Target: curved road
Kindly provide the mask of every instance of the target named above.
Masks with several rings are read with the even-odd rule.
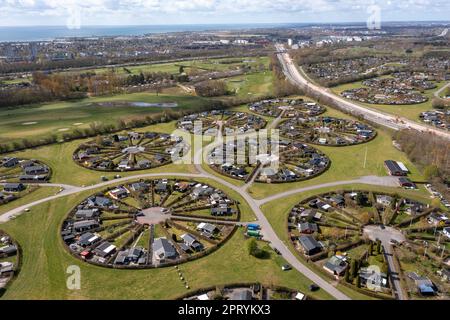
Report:
[[[440,96],[443,91],[447,88],[450,87],[450,82],[448,83],[444,86],[434,93],[434,96],[437,98],[441,98],[441,96]]]
[[[286,51],[283,45],[280,44],[276,46],[278,53],[277,55],[279,60],[283,67],[283,70],[287,78],[292,82],[302,88],[307,88],[322,96],[333,100],[342,108],[353,114],[362,116],[367,120],[371,121],[385,127],[396,130],[409,129],[413,129],[422,132],[429,132],[450,140],[450,132],[449,132],[431,127],[406,119],[402,119],[398,122],[398,117],[366,107],[360,105],[345,99],[333,93],[328,89],[312,83],[301,74],[292,59]]]
[[[294,189],[274,195],[261,200],[254,200],[247,191],[249,184],[237,186],[205,170],[201,163],[203,163],[203,157],[213,148],[222,144],[223,140],[221,136],[218,136],[216,141],[199,151],[194,156],[195,169],[199,172],[195,174],[179,173],[153,173],[131,176],[104,182],[90,186],[80,187],[63,184],[39,184],[43,187],[59,187],[62,189],[57,194],[19,207],[7,212],[0,216],[0,223],[8,222],[12,217],[22,214],[25,210],[37,205],[53,200],[67,196],[111,185],[138,179],[164,177],[172,176],[183,178],[207,178],[227,187],[237,192],[243,197],[255,214],[264,234],[264,239],[270,242],[272,246],[278,249],[286,261],[293,267],[335,298],[341,300],[350,300],[347,296],[338,290],[331,284],[319,276],[298,260],[288,247],[277,235],[262,211],[261,206],[266,203],[292,195],[321,188],[335,186],[350,184],[362,184],[386,186],[396,186],[398,181],[397,178],[387,177],[378,177],[372,176],[346,181],[338,181],[312,186]],[[277,121],[274,121],[270,128],[276,125]]]
[[[194,156],[195,169],[199,172],[194,174],[180,173],[153,173],[136,175],[104,182],[90,186],[80,187],[63,184],[39,184],[43,187],[59,187],[62,189],[57,194],[19,207],[7,212],[0,216],[0,223],[7,222],[13,217],[22,214],[25,210],[37,205],[53,200],[67,196],[116,184],[138,179],[164,177],[172,176],[182,178],[207,178],[227,187],[240,194],[248,204],[256,216],[258,222],[261,226],[264,238],[280,251],[284,259],[294,268],[318,285],[336,299],[341,300],[349,300],[350,298],[338,290],[331,284],[319,276],[298,260],[288,247],[278,236],[260,208],[263,204],[303,192],[329,187],[351,184],[363,184],[383,186],[397,186],[398,178],[369,176],[346,181],[337,181],[306,187],[289,190],[266,198],[261,200],[256,200],[246,191],[252,182],[241,186],[237,186],[207,171],[201,164],[205,163],[202,158],[206,156],[211,149],[223,143],[223,139],[220,134],[215,141],[197,152]],[[281,116],[271,123],[268,129],[274,128],[281,119]],[[240,139],[246,137],[246,135],[241,135]],[[292,64],[288,69],[294,68]],[[298,70],[294,67],[298,74]]]

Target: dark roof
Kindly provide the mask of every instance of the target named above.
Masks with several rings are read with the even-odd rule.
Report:
[[[310,223],[306,222],[307,223],[300,223],[299,226],[300,232],[308,231],[317,232],[318,230],[317,224],[313,223]]]
[[[311,236],[300,236],[299,239],[300,244],[302,245],[305,250],[310,251],[314,250],[318,248],[321,248],[321,245]]]
[[[176,251],[172,244],[165,238],[158,238],[157,240],[156,238],[152,245],[152,248],[154,252],[160,251],[164,251],[164,256],[167,258],[176,256]]]
[[[397,163],[398,162],[396,162],[392,160],[386,160],[385,163],[386,166],[390,172],[395,174],[397,173],[401,173],[401,174],[405,173],[403,171]]]

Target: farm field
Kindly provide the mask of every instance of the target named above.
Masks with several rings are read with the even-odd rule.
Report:
[[[173,268],[167,268],[151,270],[115,270],[92,266],[75,259],[63,248],[59,234],[60,225],[71,207],[89,194],[85,193],[43,204],[33,209],[33,214],[22,216],[1,226],[20,243],[23,249],[23,266],[19,277],[12,284],[2,299],[145,299],[172,299],[186,292],[183,283],[179,280],[177,270]],[[296,271],[283,272],[280,267],[286,262],[272,251],[268,259],[257,259],[248,255],[242,229],[239,229],[233,237],[219,250],[200,260],[180,265],[179,269],[182,271],[192,290],[211,285],[221,285],[232,282],[246,282],[257,281],[276,284],[307,292],[310,281]],[[78,265],[81,269],[82,279],[81,290],[66,290],[66,268],[71,265]],[[317,298],[326,299],[332,298],[321,289],[311,295]],[[116,290],[117,286],[123,289]]]

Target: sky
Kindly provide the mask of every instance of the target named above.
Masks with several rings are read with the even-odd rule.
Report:
[[[252,23],[301,23],[366,22],[373,13],[378,11],[382,21],[426,21],[449,20],[450,1],[445,0],[267,0],[0,0],[0,26],[67,25],[143,25],[168,24],[229,24]]]

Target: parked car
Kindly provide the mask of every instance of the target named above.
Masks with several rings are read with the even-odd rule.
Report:
[[[282,269],[283,271],[287,271],[292,269],[292,267],[288,264],[284,265],[283,264]]]
[[[281,255],[281,253],[277,248],[273,248],[273,249],[275,252],[276,253],[279,255]]]
[[[319,290],[320,288],[319,286],[313,283],[313,285],[312,283],[309,287],[309,290],[312,292]]]

